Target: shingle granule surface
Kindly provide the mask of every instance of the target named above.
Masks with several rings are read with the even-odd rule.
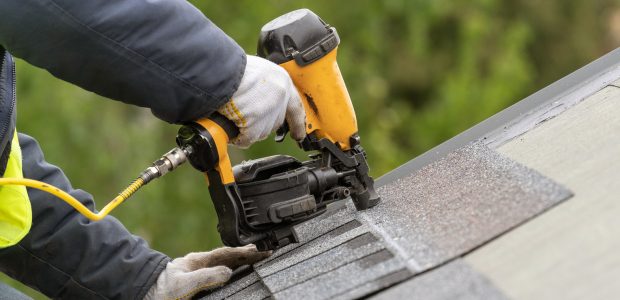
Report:
[[[216,289],[208,295],[208,299],[222,299],[230,297],[232,295],[237,293],[255,283],[260,281],[259,276],[254,272],[253,272],[237,280],[232,284],[227,284],[220,288]]]
[[[469,251],[540,213],[572,195],[570,191],[532,169],[526,167],[480,144],[470,144],[451,153],[439,160],[410,175],[378,189],[383,201],[377,207],[358,213],[358,218],[364,223],[371,224],[382,232],[384,239],[392,241],[399,249],[399,253],[419,267],[423,271]]]
[[[320,254],[311,257],[297,264],[291,265],[287,268],[277,272],[270,276],[263,277],[264,284],[274,293],[315,277],[320,274],[327,273],[349,263],[384,249],[380,241],[370,233],[366,233],[352,239],[345,243]]]
[[[482,299],[495,300],[509,299],[491,283],[487,278],[475,271],[464,262],[459,259],[456,260],[395,286],[370,298],[374,300],[401,299],[417,299],[438,300],[449,299],[472,300]]]

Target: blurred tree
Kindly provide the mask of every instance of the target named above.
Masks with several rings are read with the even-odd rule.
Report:
[[[286,12],[303,7],[310,8],[338,29],[342,41],[339,50],[339,63],[355,106],[363,143],[368,152],[372,174],[377,177],[589,62],[618,46],[620,42],[620,8],[615,0],[576,1],[494,0],[453,1],[441,0],[327,1],[244,0],[240,1],[191,1],[251,54],[255,53],[258,33],[264,23]],[[44,71],[18,60],[18,129],[39,139],[49,161],[63,167],[75,187],[94,193],[100,208],[150,162],[173,146],[176,127],[156,120],[147,110],[109,101],[57,79]],[[190,251],[210,249],[221,244],[216,229],[217,220],[202,176],[189,167],[184,167],[146,187],[113,213],[133,232],[146,238],[154,248],[174,257]],[[306,156],[291,141],[276,145],[271,138],[243,152],[232,149],[234,161],[280,153],[292,154],[300,158]]]

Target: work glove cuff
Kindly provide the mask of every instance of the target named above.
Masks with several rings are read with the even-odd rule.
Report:
[[[234,122],[239,129],[240,134],[230,142],[240,147],[245,148],[256,142],[266,138],[286,122],[289,127],[291,137],[298,141],[305,137],[305,112],[299,94],[287,72],[281,67],[260,57],[248,55],[246,68],[238,89],[233,95],[231,100],[218,109],[218,112]]]

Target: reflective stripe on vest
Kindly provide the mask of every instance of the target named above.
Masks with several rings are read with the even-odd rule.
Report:
[[[32,219],[32,213],[26,187],[14,185],[8,185],[4,186],[0,186],[0,248],[8,247],[17,244],[30,230]],[[4,177],[19,178],[23,178],[22,167],[22,158],[21,151],[16,132],[11,143],[11,149]]]

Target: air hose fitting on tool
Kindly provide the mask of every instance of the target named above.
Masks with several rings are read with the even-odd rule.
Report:
[[[87,218],[93,221],[99,221],[109,214],[110,212],[127,199],[143,186],[147,184],[154,179],[161,177],[171,171],[175,169],[186,161],[188,156],[192,151],[191,147],[180,148],[176,147],[165,154],[159,159],[152,163],[152,165],[144,170],[136,179],[113,199],[99,212],[95,213],[90,210],[75,198],[66,192],[50,184],[35,180],[23,178],[0,178],[0,186],[7,185],[20,185],[41,190],[50,193],[64,201],[75,209]]]

